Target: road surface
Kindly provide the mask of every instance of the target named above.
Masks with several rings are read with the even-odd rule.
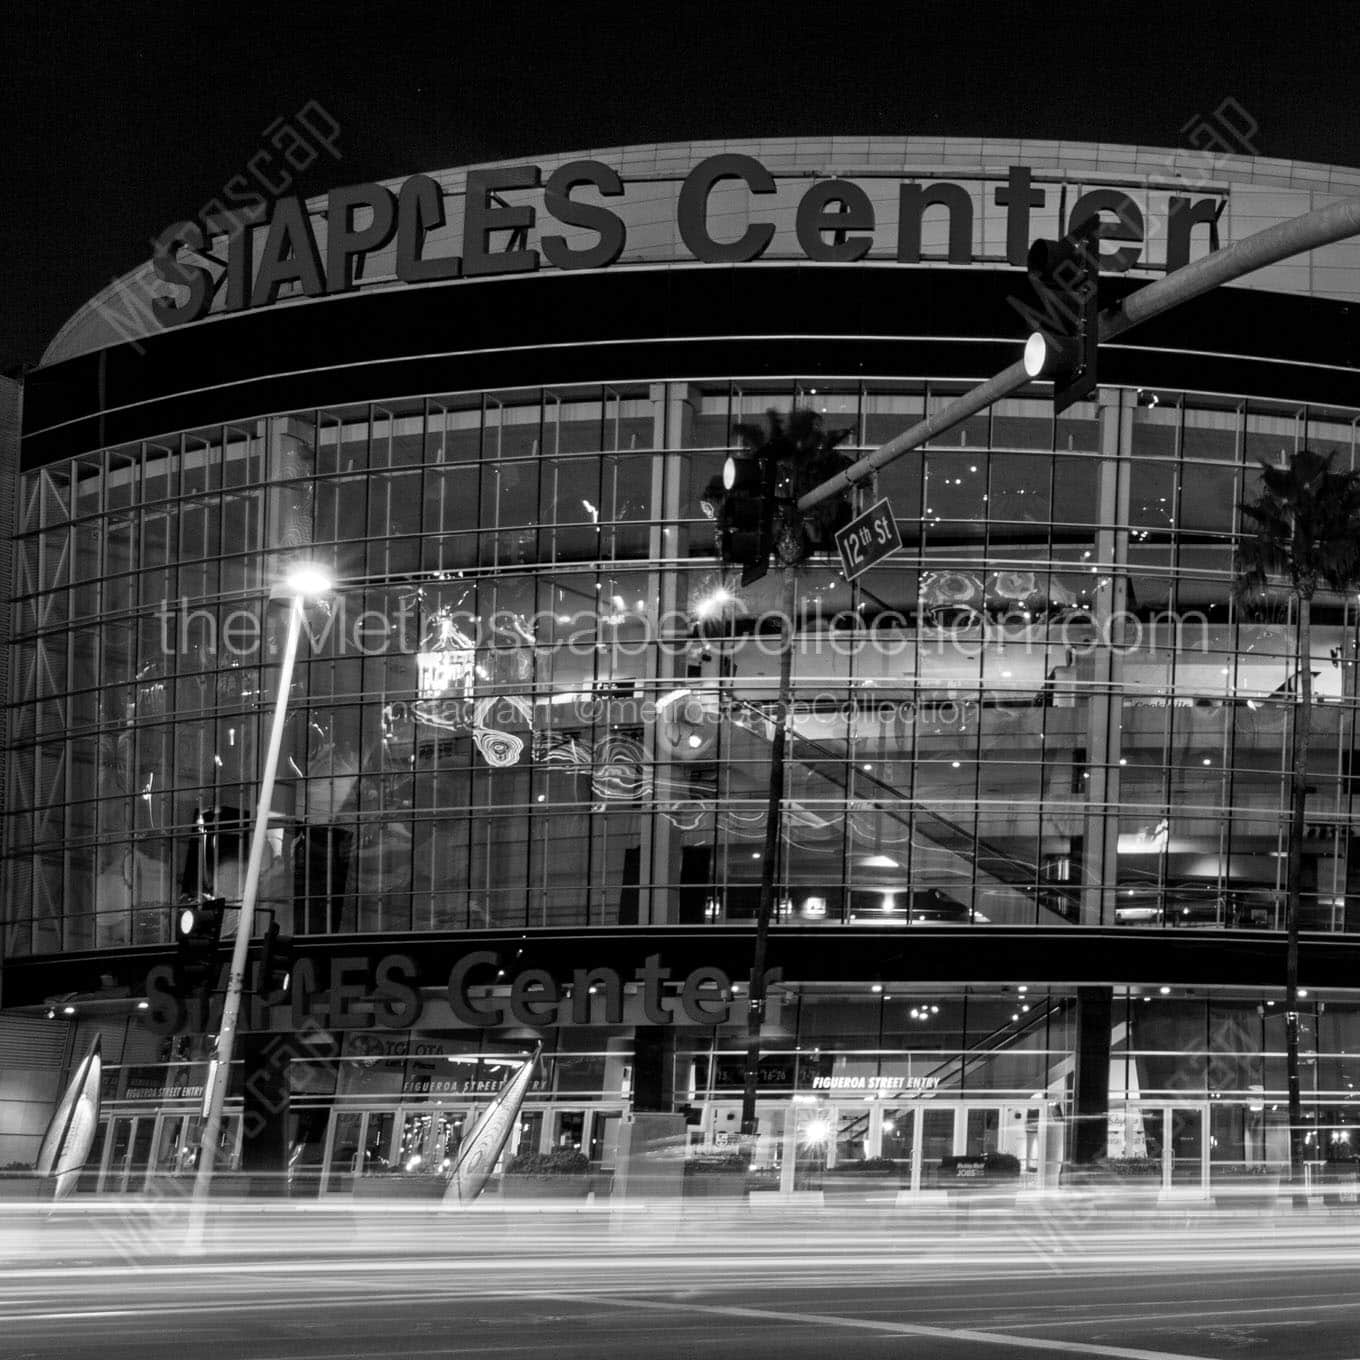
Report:
[[[218,1206],[200,1249],[185,1249],[183,1206],[125,1205],[11,1212],[0,1231],[0,1354],[8,1360],[168,1360],[190,1354],[205,1360],[340,1360],[344,1357],[686,1357],[798,1360],[848,1355],[934,1360],[1036,1356],[1195,1357],[1360,1360],[1360,1214],[1162,1214],[1115,1221],[1065,1207],[1017,1215],[926,1216],[731,1208],[623,1214],[527,1210],[449,1213],[400,1205],[300,1210],[295,1206]]]

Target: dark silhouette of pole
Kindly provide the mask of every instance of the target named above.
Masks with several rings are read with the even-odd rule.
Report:
[[[1290,1180],[1297,1186],[1303,1181],[1304,1145],[1299,1048],[1300,1023],[1299,1004],[1299,937],[1301,912],[1302,850],[1305,835],[1312,708],[1311,637],[1311,598],[1301,590],[1297,596],[1296,650],[1298,655],[1298,672],[1293,697],[1291,796],[1291,821],[1287,867],[1285,1023],[1286,1031],[1286,1064],[1289,1129]]]
[[[740,1131],[744,1137],[755,1137],[757,1121],[756,1107],[766,995],[765,979],[769,929],[774,913],[781,824],[787,732],[791,701],[796,569],[785,566],[779,678],[769,776],[766,827],[749,995],[744,1081]]]

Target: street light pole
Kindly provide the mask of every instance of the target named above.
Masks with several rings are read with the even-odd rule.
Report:
[[[285,586],[291,598],[288,627],[268,745],[261,780],[239,914],[214,1058],[209,1070],[208,1100],[193,1195],[194,1216],[191,1220],[191,1243],[202,1230],[202,1206],[208,1195],[220,1137],[225,1099],[239,1016],[275,782],[306,598],[327,593],[331,583],[315,568],[297,568],[290,575]]]

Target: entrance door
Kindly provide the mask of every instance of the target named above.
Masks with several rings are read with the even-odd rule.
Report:
[[[99,1190],[110,1193],[134,1193],[144,1190],[150,1163],[156,1119],[154,1114],[112,1116],[104,1148],[104,1161]]]
[[[173,1180],[193,1176],[196,1170],[201,1138],[201,1118],[191,1115],[165,1114],[160,1117],[156,1138],[152,1173],[157,1179]]]
[[[593,1114],[588,1156],[592,1171],[612,1172],[615,1168],[622,1117],[620,1113],[612,1111],[600,1111]]]
[[[396,1149],[396,1158],[407,1173],[422,1170],[432,1173],[446,1171],[455,1159],[464,1135],[471,1127],[470,1112],[465,1106],[406,1107],[402,1113],[401,1131]]]
[[[1165,1106],[1142,1106],[1140,1110],[1148,1157],[1161,1159],[1163,1189],[1207,1193],[1209,1168],[1208,1105],[1170,1105]]]
[[[827,1166],[866,1160],[874,1155],[873,1144],[874,1108],[866,1104],[837,1104],[832,1118],[827,1120],[828,1149]]]
[[[396,1111],[390,1110],[349,1110],[333,1113],[323,1179],[323,1192],[351,1190],[354,1177],[378,1172],[391,1165],[393,1133],[396,1126]]]
[[[910,1159],[911,1169],[910,1185],[914,1193],[929,1185],[942,1159],[953,1156],[983,1156],[991,1152],[1014,1156],[1020,1164],[1021,1184],[1039,1190],[1048,1180],[1048,1159],[1044,1153],[1049,1133],[1047,1107],[1041,1102],[964,1102],[950,1103],[913,1101],[909,1104],[883,1104],[879,1125],[879,1155],[900,1161]]]
[[[198,1115],[172,1113],[111,1116],[105,1133],[97,1188],[104,1193],[138,1193],[148,1188],[150,1178],[187,1180],[197,1172],[203,1121]],[[239,1169],[241,1129],[241,1115],[224,1115],[215,1167],[218,1174]]]
[[[549,1118],[541,1123],[546,1126],[547,1141],[542,1151],[564,1150],[581,1152],[586,1155],[593,1169],[611,1169],[614,1164],[623,1110],[617,1106],[581,1108],[559,1108],[548,1111]],[[531,1125],[535,1122],[532,1114],[521,1121]],[[527,1145],[522,1137],[521,1150]]]

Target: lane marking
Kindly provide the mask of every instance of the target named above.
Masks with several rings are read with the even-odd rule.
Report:
[[[998,1332],[946,1328],[906,1323],[892,1323],[832,1316],[730,1306],[675,1303],[665,1300],[629,1300],[596,1295],[595,1301],[615,1308],[692,1312],[758,1321],[779,1321],[869,1331],[885,1334],[926,1337],[942,1341],[968,1341],[1017,1349],[1047,1350],[1070,1354],[1109,1356],[1119,1360],[1216,1360],[1208,1356],[1185,1353],[1006,1335]],[[533,1297],[567,1301],[572,1297],[534,1292]]]
[[[1085,1318],[1065,1321],[1014,1323],[1008,1325],[1026,1327],[1067,1327],[1126,1322],[1154,1322],[1226,1316],[1236,1318],[1260,1315],[1324,1311],[1341,1311],[1360,1308],[1360,1299],[1346,1302],[1316,1303],[1295,1306],[1279,1305],[1256,1308],[1243,1308],[1239,1306],[1167,1313],[1160,1313],[1154,1316],[1143,1314],[1092,1315]]]

